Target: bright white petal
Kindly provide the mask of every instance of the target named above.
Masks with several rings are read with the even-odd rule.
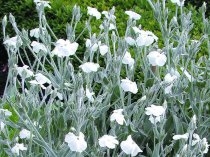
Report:
[[[175,135],[173,136],[173,140],[178,140],[183,139],[187,140],[189,136],[189,133],[185,133],[187,134],[179,135]]]
[[[84,71],[82,72],[88,73],[92,72],[96,72],[100,66],[99,65],[99,64],[91,62],[87,62],[83,64],[78,67],[80,68]]]
[[[109,49],[110,48],[106,45],[102,45],[99,47],[100,53],[103,57],[108,51]]]
[[[126,78],[127,79],[122,79],[121,82],[121,88],[126,92],[130,92],[134,94],[135,94],[139,91],[138,90],[136,82],[133,82]]]

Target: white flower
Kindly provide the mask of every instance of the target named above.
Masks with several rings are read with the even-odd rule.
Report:
[[[87,6],[88,12],[87,11],[88,15],[94,16],[97,18],[95,19],[100,19],[101,18],[101,14],[96,8],[88,7]]]
[[[35,29],[30,30],[30,36],[32,37],[39,38],[39,28],[35,28]]]
[[[204,154],[208,153],[208,149],[210,145],[208,145],[208,142],[206,138],[203,138],[201,142],[202,142],[202,146],[201,150]]]
[[[125,11],[125,12],[129,17],[131,19],[138,20],[142,17],[140,15],[132,11]]]
[[[128,44],[132,46],[135,45],[136,41],[132,38],[130,37],[126,37],[125,40]]]
[[[172,68],[171,68],[170,72],[171,74],[176,76],[178,79],[180,76],[180,75],[178,71],[176,69]]]
[[[109,48],[107,45],[101,45],[99,46],[100,54],[103,56],[108,52]]]
[[[86,92],[85,93],[90,102],[93,102],[94,100],[93,96],[95,93],[94,92],[90,92],[90,91],[86,86]]]
[[[146,108],[145,110],[146,110],[145,114],[147,115],[151,115],[157,117],[163,115],[164,115],[166,109],[162,106],[151,105],[151,106]]]
[[[138,28],[139,27],[134,26],[136,27],[132,27],[132,28],[136,34],[139,34],[143,31]]]
[[[46,83],[51,84],[51,82],[47,77],[40,73],[36,74],[35,77],[36,81],[40,84],[45,84]]]
[[[185,0],[171,0],[171,2],[177,4],[179,6],[184,6],[184,4]]]
[[[178,140],[182,139],[187,140],[189,136],[189,133],[186,133],[182,135],[175,135],[173,136],[173,140]]]
[[[121,85],[120,83],[122,89],[126,92],[128,92],[128,91],[134,94],[135,94],[139,91],[138,90],[136,82],[134,82],[130,81],[127,77],[126,79],[122,79],[121,81]]]
[[[160,116],[154,117],[156,116],[151,116],[150,115],[149,120],[152,124],[155,124],[161,121],[161,117]]]
[[[63,84],[67,87],[71,87],[71,84],[69,83],[65,83]]]
[[[65,137],[65,142],[67,142],[69,147],[70,147],[70,150],[73,151],[81,153],[82,152],[87,148],[87,143],[84,138],[84,134],[81,132],[80,131],[79,136],[74,135],[73,133],[69,132]]]
[[[84,71],[82,72],[88,73],[92,72],[96,72],[100,66],[99,65],[99,64],[91,62],[88,62],[84,63],[78,67],[80,68]]]
[[[5,125],[1,120],[0,122],[0,131],[3,131],[5,126]]]
[[[183,71],[181,72],[184,72],[185,75],[191,83],[192,82],[195,80],[193,76],[190,74],[189,73],[186,69],[185,71],[183,67],[179,68]]]
[[[77,50],[79,45],[77,44],[79,43],[74,42],[72,43],[68,40],[59,39],[56,43],[56,46],[52,52],[52,54],[57,55],[59,57],[67,57],[71,55],[74,55]]]
[[[47,52],[47,49],[44,44],[34,41],[31,43],[32,48],[33,46],[33,50],[35,53],[39,53],[40,51]]]
[[[123,65],[124,64],[128,64],[131,68],[133,66],[135,61],[134,60],[131,56],[131,54],[130,53],[126,51],[126,52],[122,60]]]
[[[127,155],[131,155],[132,157],[137,155],[139,152],[143,152],[140,148],[133,140],[131,136],[132,135],[129,135],[126,140],[121,142],[120,146],[124,153],[125,152]]]
[[[147,97],[146,96],[145,94],[140,100],[141,101],[145,101]]]
[[[154,51],[150,52],[147,56],[148,60],[149,58],[149,63],[153,66],[163,66],[166,62],[167,58],[166,58],[165,54],[162,53],[162,54],[157,51]]]
[[[196,127],[196,119],[197,121],[196,115],[193,115],[192,119],[191,120],[191,121]]]
[[[35,80],[28,81],[30,82],[29,83],[37,85],[40,85],[43,89],[47,89],[46,88],[43,84],[47,83],[50,84],[51,84],[51,82],[47,77],[40,73],[39,73],[35,75]]]
[[[116,28],[116,26],[114,24],[110,23],[109,30],[112,31],[110,30],[115,30]]]
[[[0,109],[0,117],[1,115],[2,114],[7,117],[11,116],[13,114],[7,109]]]
[[[32,71],[28,69],[30,67],[26,65],[22,66],[24,67],[16,67],[16,69],[18,73],[21,77],[25,77],[26,78],[30,77],[34,75]]]
[[[17,154],[19,157],[19,151],[21,150],[22,151],[27,150],[27,148],[23,146],[25,145],[22,143],[18,144],[20,143],[16,143],[12,148],[11,151],[13,154]]]
[[[99,143],[100,147],[106,147],[110,149],[114,149],[116,146],[117,145],[119,144],[118,139],[117,141],[116,137],[109,135],[105,135],[100,138],[99,139]]]
[[[164,83],[168,84],[170,85],[167,85],[165,89],[164,88],[165,94],[169,94],[172,93],[172,88],[174,83],[179,77],[179,73],[176,71],[172,69],[171,72],[166,74],[164,78]]]
[[[13,48],[17,48],[17,44],[22,45],[23,43],[20,37],[18,36],[16,36],[5,40],[3,43],[3,44],[8,45],[8,46]]]
[[[86,47],[90,47],[92,44],[90,39],[86,39]]]
[[[167,83],[173,83],[177,78],[177,76],[175,75],[173,75],[169,73],[167,73],[164,78],[164,82]]]
[[[100,42],[99,45],[96,43],[92,44],[91,40],[90,39],[86,39],[86,47],[89,48],[90,48],[90,50],[94,52],[98,50],[98,46],[100,45]]]
[[[145,110],[146,110],[145,114],[150,116],[149,119],[152,124],[156,124],[156,123],[161,121],[161,116],[165,114],[165,110],[167,110],[162,106],[151,105],[151,106],[146,108]]]
[[[201,141],[201,140],[198,134],[194,133],[193,136],[194,140],[192,140],[192,146],[196,145],[197,143]]]
[[[39,0],[34,0],[34,4],[35,2],[37,6],[39,6],[44,5],[42,6],[50,8],[52,7],[48,4],[51,3],[49,1]]]
[[[110,13],[106,11],[102,11],[102,14],[105,15],[106,18],[111,20],[112,19],[116,19],[116,16],[115,15],[111,15]]]
[[[123,113],[122,115],[123,109],[116,109],[118,110],[114,110],[110,117],[110,120],[111,122],[116,121],[118,124],[123,125],[123,124],[125,121]]]
[[[19,134],[20,138],[23,139],[30,139],[31,133],[29,130],[23,129],[22,129]],[[32,134],[32,136],[33,136],[33,135]]]
[[[151,32],[150,31],[138,30],[139,29],[135,27],[132,29],[136,29],[134,31],[138,33],[139,35],[136,40],[137,45],[140,46],[150,46],[153,42],[158,40],[158,37],[156,36]]]
[[[164,93],[167,94],[171,94],[172,92],[172,90],[173,84],[168,85],[166,88],[165,86]]]

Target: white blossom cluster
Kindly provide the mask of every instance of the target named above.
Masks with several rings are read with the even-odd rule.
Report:
[[[9,59],[9,71],[8,80],[1,103],[4,109],[0,109],[0,145],[5,148],[5,152],[10,155],[23,156],[94,156],[136,156],[140,155],[169,157],[172,149],[175,156],[203,156],[208,153],[208,129],[205,125],[209,119],[204,119],[208,116],[209,106],[207,106],[209,90],[205,89],[209,84],[208,71],[207,67],[202,67],[204,57],[198,64],[193,58],[193,53],[205,37],[189,46],[190,42],[186,37],[190,31],[190,21],[185,21],[190,15],[183,13],[179,24],[177,20],[178,16],[172,18],[168,27],[168,21],[162,22],[160,16],[166,17],[165,2],[157,3],[148,0],[161,27],[164,43],[160,49],[159,38],[152,31],[144,30],[141,25],[137,26],[137,21],[146,18],[131,10],[125,11],[126,18],[128,18],[126,32],[123,37],[119,36],[116,22],[115,9],[100,12],[97,8],[87,7],[88,20],[84,29],[79,36],[87,30],[89,35],[83,40],[84,44],[78,41],[75,31],[80,15],[80,7],[74,5],[72,21],[67,27],[67,37],[57,38],[48,24],[44,12],[44,8],[51,8],[49,1],[39,0],[34,0],[39,16],[40,23],[39,28],[35,28],[28,31],[18,29],[12,15],[10,15],[10,20],[17,33],[14,37],[5,36],[3,42],[8,51]],[[99,33],[93,33],[89,21],[102,19],[99,28]],[[184,0],[170,0],[176,4],[177,11],[184,6]],[[28,51],[32,53],[34,61],[30,61],[27,55]],[[21,51],[25,52],[27,62],[21,58]],[[196,84],[205,84],[204,89],[198,88]],[[18,117],[15,121],[12,117]]]

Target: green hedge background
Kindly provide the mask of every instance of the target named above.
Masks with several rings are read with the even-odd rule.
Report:
[[[71,18],[72,9],[75,4],[80,6],[83,14],[82,19],[77,28],[77,33],[81,32],[84,26],[85,20],[87,20],[87,6],[96,7],[99,11],[108,10],[115,6],[116,8],[117,25],[121,36],[125,30],[127,17],[124,12],[127,10],[132,10],[142,15],[142,19],[137,22],[146,30],[150,30],[156,34],[160,39],[160,46],[161,44],[161,34],[158,25],[155,20],[153,16],[153,12],[148,3],[147,0],[50,0],[51,2],[52,9],[46,9],[46,13],[49,25],[51,26],[56,35],[60,38],[66,38],[66,34],[65,31],[67,22],[70,22]],[[19,28],[32,29],[38,26],[38,18],[36,10],[35,5],[32,0],[8,0],[6,1],[0,1],[0,7],[1,5],[0,14],[0,18],[2,21],[3,16],[12,13],[15,17]],[[185,2],[186,10],[192,11],[193,15],[193,22],[195,23],[195,27],[192,31],[192,35],[194,39],[199,39],[202,31],[202,19],[200,14],[198,11],[198,7],[201,6],[204,0],[189,0]],[[0,57],[1,61],[6,61],[6,52],[2,43],[3,39],[2,31],[0,31]],[[170,9],[170,14],[175,11],[175,5],[168,0],[168,4],[167,4]],[[94,20],[93,19],[94,25],[92,25],[93,32],[98,30],[99,25],[100,25],[98,21]],[[15,33],[14,32],[9,24],[7,29],[7,33],[11,36]],[[205,54],[205,48],[202,48],[201,52],[198,57]],[[79,42],[83,42],[86,35],[84,34]],[[210,3],[207,1],[207,8]],[[207,13],[210,13],[208,10]]]

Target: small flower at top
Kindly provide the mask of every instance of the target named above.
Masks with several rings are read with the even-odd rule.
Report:
[[[3,131],[5,126],[5,123],[0,120],[0,131]]]
[[[126,92],[130,92],[134,94],[135,94],[139,91],[138,90],[136,82],[134,82],[130,81],[127,77],[126,79],[122,79],[121,82],[120,86],[121,86],[122,89]]]
[[[115,15],[111,15],[108,11],[102,11],[102,14],[106,16],[105,17],[109,20],[113,20],[117,18],[116,17]]]
[[[81,132],[80,131],[79,136],[77,136],[71,132],[69,132],[65,137],[65,142],[67,142],[70,149],[72,151],[81,153],[82,152],[87,148],[87,143],[84,138],[84,134]]]
[[[126,51],[126,52],[122,60],[123,65],[124,64],[128,64],[130,67],[134,67],[133,66],[135,62],[133,58],[132,58],[130,53]]]
[[[141,97],[140,101],[145,101],[147,97],[145,96],[147,95],[145,95]]]
[[[15,65],[16,67],[16,69],[18,73],[21,77],[28,78],[32,76],[34,76],[33,71],[32,71],[28,69],[30,67],[26,65],[25,65],[22,67],[17,67],[17,65]]]
[[[45,45],[36,41],[33,41],[31,44],[32,48],[33,46],[33,51],[36,53],[38,53],[42,51],[42,52],[46,53],[47,51],[47,49]]]
[[[93,16],[97,18],[95,19],[100,19],[101,18],[101,14],[96,8],[88,7],[87,8],[88,10],[87,14]]]
[[[100,41],[99,43],[95,43],[93,44],[90,39],[86,39],[86,48],[90,48],[90,50],[94,52],[97,51],[100,44]]]
[[[198,134],[194,133],[193,136],[194,139],[192,141],[192,146],[193,146],[200,142],[201,140]]]
[[[165,111],[166,109],[162,106],[151,105],[151,106],[146,108],[145,110],[146,110],[145,114],[150,116],[150,117],[149,119],[152,124],[157,124],[155,123],[160,122],[161,118],[161,115],[162,117],[165,113]]]
[[[160,53],[157,51],[153,51],[151,52],[147,55],[147,59],[148,58],[150,64],[153,66],[164,66],[167,60],[167,59],[165,55],[166,54]]]
[[[50,8],[52,7],[48,4],[51,3],[49,1],[39,0],[34,0],[34,4],[35,2],[37,6],[39,6],[44,5],[42,6]]]
[[[90,91],[86,86],[86,92],[85,93],[89,101],[92,102],[94,101],[93,95],[96,94],[94,92],[90,92]]]
[[[136,41],[131,37],[127,37],[126,36],[125,41],[131,46],[135,45]]]
[[[148,115],[152,115],[157,117],[163,115],[165,112],[165,108],[162,106],[151,105],[151,106],[146,108],[145,110],[146,110],[145,114]]]
[[[57,55],[59,57],[67,57],[71,55],[74,55],[75,54],[77,50],[79,45],[77,44],[79,43],[74,42],[72,43],[68,40],[59,39],[56,43],[55,46],[56,46],[52,52],[53,55]]]
[[[173,140],[178,140],[182,139],[187,140],[189,137],[189,133],[186,133],[182,135],[175,135],[173,136]]]
[[[3,44],[7,45],[12,48],[16,48],[15,49],[19,47],[17,46],[21,46],[23,43],[20,37],[18,36],[16,36],[5,40],[3,43]]]
[[[173,83],[177,78],[177,76],[175,75],[170,74],[172,73],[167,73],[164,78],[164,82],[167,83]]]
[[[139,20],[141,17],[142,16],[132,11],[125,11],[125,12],[129,17],[130,19]]]
[[[22,151],[26,151],[27,149],[24,145],[23,143],[17,143],[12,147],[11,151],[12,153],[17,155],[18,157],[20,153],[20,149]]]
[[[22,129],[19,134],[20,138],[23,139],[30,139],[31,133],[30,131],[26,129]],[[34,136],[33,134],[32,137]]]
[[[110,149],[114,149],[116,146],[117,144],[118,146],[119,142],[116,138],[116,137],[109,135],[104,135],[100,138],[99,139],[99,143],[100,147],[106,147]]]
[[[123,113],[122,115],[123,109],[116,109],[118,110],[114,110],[110,117],[110,121],[113,122],[111,121],[116,121],[119,125],[123,125],[125,123],[125,119]]]
[[[154,43],[155,40],[157,42],[158,41],[158,37],[154,35],[151,31],[147,31],[141,30],[140,29],[136,27],[132,27],[135,33],[139,35],[138,36],[136,40],[136,44],[141,47],[142,46],[149,46]]]
[[[47,77],[40,73],[39,73],[35,75],[35,80],[32,80],[28,82],[35,85],[40,85],[43,89],[47,89],[46,88],[43,84],[47,83],[50,84],[51,84],[51,82]]]
[[[206,138],[201,139],[198,134],[194,133],[193,135],[192,146],[195,146],[196,144],[201,148],[200,151],[200,152],[204,154],[208,153],[208,150],[209,146]]]
[[[7,117],[11,116],[13,114],[7,109],[0,109],[0,116],[3,115]]]
[[[86,73],[97,72],[98,68],[100,67],[98,63],[89,62],[85,62],[87,63],[84,63],[78,67],[81,68],[83,71],[84,72]]]
[[[208,142],[206,138],[203,138],[201,142],[202,146],[201,144],[201,151],[205,154],[209,153],[208,152],[208,149],[210,145],[209,146]]]
[[[184,4],[185,0],[171,0],[171,2],[177,4],[179,6],[184,6]]]
[[[100,45],[99,47],[100,53],[103,57],[109,50],[109,47],[106,45]]]
[[[39,29],[40,28],[36,28],[31,30],[30,31],[30,36],[32,37],[39,38],[39,32],[40,34]]]
[[[166,74],[164,78],[164,83],[168,84],[167,85],[165,89],[164,90],[165,94],[167,94],[172,93],[172,89],[173,85],[175,82],[180,76],[177,70],[176,72],[174,69],[171,69],[171,72]]]
[[[125,151],[125,154],[129,155],[133,156],[132,157],[137,155],[138,153],[143,152],[140,148],[133,140],[131,136],[132,135],[129,135],[126,140],[121,142],[120,146],[124,153]]]

